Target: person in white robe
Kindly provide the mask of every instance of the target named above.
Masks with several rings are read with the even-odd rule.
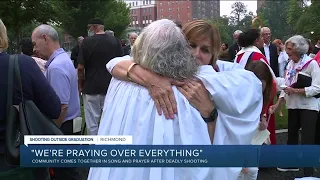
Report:
[[[185,79],[195,75],[204,85],[210,94],[209,99],[215,103],[218,114],[213,145],[243,145],[250,144],[252,138],[259,123],[259,117],[262,106],[262,85],[260,80],[251,72],[245,70],[239,66],[232,63],[221,62],[219,67],[222,72],[215,72],[211,65],[202,65],[196,75],[193,68],[197,68],[197,61],[188,54],[190,49],[180,29],[170,20],[158,20],[146,27],[136,41],[133,47],[133,55],[134,59],[124,76],[132,76],[129,69],[135,66],[140,66],[166,77],[178,80]],[[128,82],[132,77],[126,81],[113,78],[108,89],[100,125],[98,135],[133,135],[133,144],[142,145],[207,145],[211,144],[206,124],[198,110],[194,108],[175,86],[173,87],[174,97],[177,103],[177,112],[171,120],[167,120],[164,115],[159,115],[154,102],[149,94],[148,89],[132,82]],[[233,168],[91,168],[88,178],[90,180],[120,179],[125,180],[147,180],[151,179],[168,180],[235,180],[240,173],[241,167]],[[106,66],[110,73],[116,64],[129,59],[129,56],[112,59]],[[140,65],[132,65],[133,62]]]

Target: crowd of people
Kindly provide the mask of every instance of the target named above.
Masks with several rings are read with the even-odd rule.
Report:
[[[88,135],[132,135],[134,144],[143,145],[251,145],[256,133],[268,130],[271,135],[261,144],[276,145],[276,125],[275,112],[281,113],[284,102],[288,111],[288,145],[299,144],[299,131],[301,127],[301,144],[320,144],[320,122],[319,118],[320,70],[319,66],[320,58],[320,38],[313,49],[309,40],[299,35],[293,36],[283,43],[280,39],[271,40],[271,30],[267,26],[260,29],[249,29],[244,32],[238,30],[234,32],[233,36],[236,43],[229,47],[227,43],[222,43],[218,29],[204,20],[195,20],[182,25],[166,19],[158,20],[145,27],[141,33],[129,33],[130,44],[126,45],[124,39],[118,40],[112,31],[105,31],[104,23],[101,19],[95,18],[88,22],[88,37],[79,37],[70,57],[60,46],[57,31],[50,25],[40,25],[34,29],[30,38],[24,38],[20,44],[23,55],[18,55],[23,91],[17,88],[17,82],[14,80],[13,104],[18,105],[22,100],[21,95],[26,99],[33,101],[42,113],[52,119],[65,135],[81,135],[82,120],[80,99],[83,98],[84,114]],[[127,180],[137,179],[142,180],[156,179],[167,180],[189,179],[204,180],[255,180],[258,176],[259,167],[197,168],[104,168],[94,167],[89,170],[88,180],[116,179]],[[30,179],[49,179],[53,177],[57,180],[73,180],[80,179],[80,168],[53,168],[54,175],[44,168],[36,169],[14,167],[8,164],[5,157],[6,145],[5,138],[7,129],[6,120],[6,104],[7,88],[1,88],[0,119],[0,178],[16,180],[26,177]],[[8,47],[6,27],[0,19],[0,85],[7,87],[9,75],[8,71],[10,55],[4,52]],[[303,169],[305,177],[313,177],[314,168],[308,167]],[[278,167],[278,171],[297,171],[299,167]]]

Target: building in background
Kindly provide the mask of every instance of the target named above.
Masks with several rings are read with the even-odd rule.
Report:
[[[138,0],[134,1],[124,1],[129,5],[130,9],[131,19],[130,27],[142,28],[146,26],[157,19],[157,11],[156,4],[155,0]]]
[[[189,22],[193,20],[200,19],[215,19],[219,17],[220,17],[220,1],[218,0],[213,0],[193,1],[189,0],[169,1],[164,1],[158,0],[157,3],[157,18],[160,19],[167,18],[165,19],[170,19],[175,21],[179,21],[183,23]]]
[[[259,10],[265,6],[266,2],[266,0],[257,0],[257,12],[256,12],[257,14]]]

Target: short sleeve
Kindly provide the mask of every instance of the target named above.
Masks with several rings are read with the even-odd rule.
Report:
[[[131,57],[128,55],[121,57],[117,57],[110,60],[106,65],[106,67],[109,73],[111,74],[113,73],[111,73],[113,69],[118,63],[122,61],[131,60]]]
[[[79,47],[78,57],[77,58],[78,64],[84,65],[85,61],[84,59],[83,46],[85,40],[83,40],[83,42]]]
[[[70,97],[71,92],[70,91],[71,87],[69,81],[70,83],[70,81],[66,73],[61,69],[56,67],[51,67],[53,68],[48,69],[47,78],[50,84],[55,91],[59,98],[60,98],[61,104],[65,104],[67,105],[69,103]]]

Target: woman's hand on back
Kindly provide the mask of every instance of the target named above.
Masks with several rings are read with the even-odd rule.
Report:
[[[154,101],[159,115],[162,115],[162,111],[163,112],[166,118],[169,119],[173,119],[175,114],[177,113],[177,105],[176,101],[172,87],[172,85],[182,86],[185,83],[181,82],[164,77],[155,74],[151,79],[148,84],[148,89],[151,96]]]
[[[209,93],[204,86],[201,81],[193,80],[189,80],[182,86],[177,89],[187,98],[191,105],[195,107],[200,113],[202,116],[206,118],[210,116],[211,113],[214,108],[214,104],[210,97]]]

